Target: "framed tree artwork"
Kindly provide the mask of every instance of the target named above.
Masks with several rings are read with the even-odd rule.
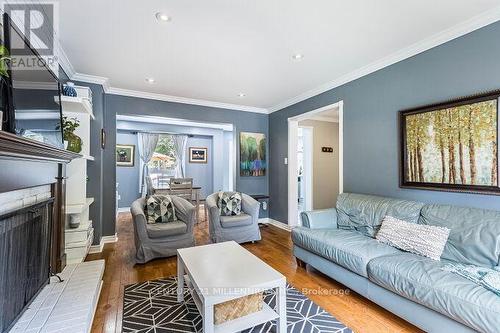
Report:
[[[133,167],[134,165],[135,153],[135,145],[121,144],[117,144],[116,147],[116,162],[117,166],[129,167]]]
[[[400,186],[404,188],[413,188],[478,193],[500,194],[500,189],[498,177],[499,171],[499,154],[498,149],[499,127],[498,107],[500,95],[500,91],[496,91],[432,105],[401,111],[400,116]]]
[[[240,132],[240,176],[248,176],[252,177],[265,176],[267,164],[266,137],[264,133],[260,133]]]

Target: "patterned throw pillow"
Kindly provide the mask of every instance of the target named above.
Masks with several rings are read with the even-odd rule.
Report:
[[[177,220],[175,212],[175,208],[171,199],[170,196],[160,195],[152,195],[147,198],[146,207],[147,223],[151,224],[158,223],[164,223],[173,222]]]
[[[434,260],[439,260],[446,244],[450,231],[448,228],[426,225],[410,223],[387,215],[383,220],[380,229],[376,235],[376,239],[382,242],[405,251],[428,257]]]
[[[221,215],[226,216],[241,215],[241,200],[242,202],[241,194],[237,192],[224,192],[220,191],[218,199],[218,205]]]

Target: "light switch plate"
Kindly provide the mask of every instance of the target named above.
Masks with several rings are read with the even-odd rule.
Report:
[[[284,158],[284,164],[287,165],[288,163],[288,158]]]

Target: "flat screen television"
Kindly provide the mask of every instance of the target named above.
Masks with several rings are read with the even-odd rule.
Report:
[[[1,106],[4,116],[3,129],[20,136],[36,140],[59,148],[64,149],[62,129],[62,114],[60,93],[61,85],[57,77],[47,65],[45,61],[13,22],[8,15],[4,13],[3,20],[4,44],[8,50],[11,58],[8,68],[8,76],[1,78],[0,92]]]

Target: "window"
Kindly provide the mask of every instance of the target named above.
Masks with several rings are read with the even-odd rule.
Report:
[[[175,177],[176,173],[177,160],[175,156],[174,140],[171,135],[160,135],[154,154],[148,165],[149,174],[154,184],[160,187],[168,184],[170,178]]]

